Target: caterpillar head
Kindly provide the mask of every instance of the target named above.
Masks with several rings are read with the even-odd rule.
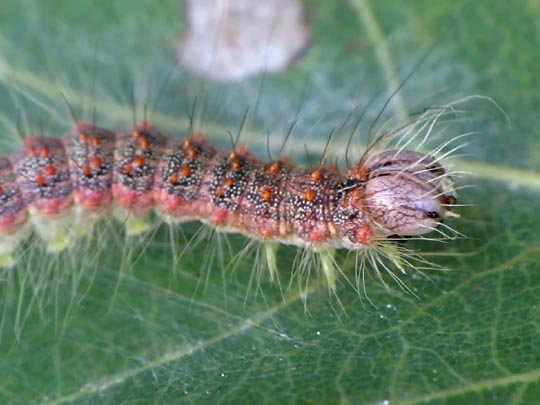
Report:
[[[389,150],[373,156],[364,164],[367,169],[365,195],[367,206],[372,219],[378,224],[382,233],[386,235],[413,236],[430,232],[439,226],[446,217],[456,215],[450,212],[450,208],[457,200],[452,179],[439,162],[432,157],[418,152],[394,150]]]

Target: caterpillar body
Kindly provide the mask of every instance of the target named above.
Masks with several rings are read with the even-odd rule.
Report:
[[[391,242],[397,238],[417,236],[433,231],[449,216],[456,215],[450,210],[457,200],[453,179],[436,157],[402,147],[375,153],[366,153],[344,172],[334,164],[309,168],[296,166],[287,158],[263,162],[244,147],[236,147],[228,154],[212,146],[199,132],[182,139],[169,137],[144,120],[129,131],[111,131],[87,122],[77,122],[72,130],[60,138],[33,136],[23,138],[23,148],[9,156],[0,158],[0,264],[4,267],[15,266],[20,245],[33,231],[44,241],[50,253],[64,250],[80,236],[90,233],[98,220],[111,214],[125,223],[127,233],[133,235],[143,233],[149,226],[148,217],[153,211],[168,223],[180,223],[198,220],[221,231],[239,233],[262,242],[270,277],[277,273],[276,250],[281,243],[310,249],[320,255],[322,268],[330,287],[335,290],[336,272],[333,256],[336,249],[361,250]]]

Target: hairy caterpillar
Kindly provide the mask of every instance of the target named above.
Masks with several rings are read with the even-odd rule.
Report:
[[[212,146],[200,133],[194,133],[183,139],[167,137],[145,120],[129,131],[110,131],[85,122],[77,122],[74,128],[62,138],[35,136],[25,137],[21,150],[0,159],[0,262],[5,268],[15,265],[18,245],[34,230],[45,243],[49,252],[54,253],[65,249],[82,235],[90,233],[96,221],[111,213],[126,224],[127,234],[134,235],[144,232],[149,226],[147,219],[152,211],[168,223],[200,221],[220,231],[238,233],[261,242],[271,279],[277,274],[276,251],[280,244],[294,245],[317,253],[329,287],[334,291],[336,284],[335,249],[358,251],[376,248],[401,269],[402,263],[395,241],[405,237],[419,236],[435,230],[445,218],[453,214],[450,210],[457,200],[452,178],[436,157],[407,149],[408,142],[396,149],[372,152],[382,138],[375,141],[357,161],[342,172],[334,164],[307,168],[295,166],[288,158],[263,162],[244,147],[235,147],[232,152],[225,153]],[[407,128],[417,134],[433,125],[442,113],[424,113]]]

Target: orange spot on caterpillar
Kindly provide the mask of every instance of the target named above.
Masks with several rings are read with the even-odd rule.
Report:
[[[2,195],[4,191],[2,186],[0,184],[0,195]]]
[[[304,196],[305,200],[309,201],[307,202],[312,202],[315,200],[316,194],[317,194],[315,190],[311,189],[309,189],[305,191]]]
[[[223,188],[219,187],[217,187],[215,192],[215,196],[219,198],[223,197],[224,193],[224,192]]]
[[[365,179],[369,171],[370,170],[362,165],[358,165],[352,169],[348,170],[348,177],[354,178],[358,180],[362,180]]]
[[[211,216],[211,220],[214,225],[222,225],[222,224],[226,223],[228,216],[228,211],[224,209],[220,209],[218,208],[213,212]]]
[[[124,170],[124,173],[129,175],[130,174],[133,172],[133,167],[132,165],[128,163],[129,164],[124,165],[123,172]]]
[[[173,173],[170,177],[169,181],[170,181],[171,184],[176,185],[178,181],[178,177],[177,173]]]
[[[46,185],[46,181],[44,176],[40,173],[38,173],[35,178],[36,184],[40,187],[42,187]]]
[[[92,173],[92,169],[89,165],[85,165],[82,170],[84,175],[87,177],[89,177]]]
[[[319,243],[323,242],[326,238],[326,232],[323,231],[319,229],[314,229],[309,233],[309,237],[310,241],[317,243]]]
[[[237,159],[238,157],[237,153],[235,152],[231,152],[228,157],[230,161],[233,161]]]
[[[89,136],[87,133],[80,133],[79,138],[80,142],[83,143],[87,143],[90,137]]]
[[[264,201],[269,201],[271,198],[273,194],[273,193],[270,187],[266,187],[262,190],[261,195]]]
[[[276,228],[268,227],[264,227],[260,229],[260,233],[262,237],[262,239],[270,239],[274,237],[277,233],[275,229]]]
[[[322,177],[322,175],[321,171],[317,169],[318,170],[314,170],[311,174],[311,177],[313,181],[320,181]]]
[[[189,150],[188,148],[187,154],[190,159],[194,159],[198,156],[197,152],[194,148],[190,148]]]
[[[183,144],[183,148],[186,149],[192,148],[193,146],[193,144],[191,140],[190,139],[186,139]]]
[[[137,166],[143,166],[145,163],[145,158],[142,156],[136,156],[135,158],[134,156],[133,163]]]
[[[102,159],[98,156],[93,156],[91,160],[91,164],[95,167],[101,167],[103,162],[102,163]]]
[[[26,147],[26,149],[28,153],[28,154],[32,155],[36,155],[37,153],[36,148],[33,146],[30,145]]]
[[[276,161],[277,162],[273,162],[270,166],[268,172],[274,175],[278,174],[280,172],[281,168],[282,167],[280,162]]]
[[[133,138],[137,139],[141,139],[143,136],[144,135],[140,132],[136,130],[132,133]]]
[[[357,187],[353,189],[349,192],[349,194],[353,200],[359,200],[361,197],[362,199],[362,190],[359,188],[361,187]]]
[[[363,245],[368,245],[371,243],[373,236],[371,229],[368,224],[364,224],[356,229],[355,232],[355,239]]]
[[[342,206],[346,208],[354,204],[359,202],[363,197],[363,195],[362,191],[360,187],[355,188],[346,192],[347,197],[343,201]]]
[[[225,185],[228,187],[232,187],[234,184],[234,179],[230,177],[225,179]]]
[[[191,170],[190,166],[186,165],[183,165],[180,169],[181,173],[186,177],[190,177],[191,175]]]
[[[101,145],[101,140],[97,137],[93,137],[91,140],[91,142],[93,147],[97,147]]]
[[[239,170],[241,168],[241,164],[239,160],[237,159],[236,159],[231,162],[231,168],[235,170]]]
[[[50,176],[54,176],[57,172],[57,170],[55,166],[53,165],[47,165],[45,168],[45,170],[46,174]]]
[[[48,148],[46,147],[42,147],[39,151],[39,155],[44,158],[49,156],[50,152]]]
[[[150,141],[145,137],[140,140],[139,145],[143,150],[148,149],[150,146]]]

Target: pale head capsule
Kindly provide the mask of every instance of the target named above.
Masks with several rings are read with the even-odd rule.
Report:
[[[453,187],[453,181],[440,164],[432,157],[421,153],[409,151],[390,150],[373,156],[364,164],[367,171],[366,194],[366,201],[371,218],[377,223],[380,232],[385,235],[413,236],[427,233],[438,227],[449,214],[449,206],[456,202],[457,196]]]

